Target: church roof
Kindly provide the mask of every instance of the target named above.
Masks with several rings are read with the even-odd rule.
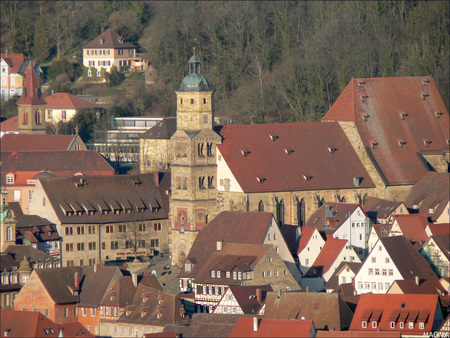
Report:
[[[223,138],[222,144],[217,146],[223,158],[244,192],[301,191],[331,189],[355,189],[354,179],[357,175],[361,188],[371,188],[375,186],[340,126],[336,123],[305,122],[301,123],[239,125],[229,125],[222,128],[220,133]]]
[[[200,72],[200,66],[201,62],[200,58],[196,55],[194,49],[194,55],[190,58],[189,62],[189,74],[183,79],[177,91],[185,91],[189,92],[194,91],[198,92],[199,91],[212,91],[212,88],[208,80]]]
[[[338,99],[321,121],[353,121],[362,140],[364,146],[384,175],[389,185],[413,184],[419,181],[429,170],[424,161],[422,155],[429,154],[439,154],[449,150],[449,118],[448,107],[444,101],[432,77],[395,77],[391,78],[378,78],[352,79]]]

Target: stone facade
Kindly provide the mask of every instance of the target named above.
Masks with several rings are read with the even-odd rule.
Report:
[[[171,162],[172,150],[172,142],[168,139],[140,139],[140,172],[142,173],[151,172],[168,168]]]

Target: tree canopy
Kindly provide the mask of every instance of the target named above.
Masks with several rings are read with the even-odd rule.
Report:
[[[160,101],[169,100],[174,113],[174,91],[188,71],[187,62],[195,46],[203,62],[201,70],[215,88],[215,109],[218,114],[231,116],[234,122],[247,123],[278,121],[311,121],[320,119],[334,102],[351,79],[360,77],[431,76],[435,79],[445,100],[449,99],[450,5],[445,1],[420,1],[410,0],[388,1],[249,1],[245,2],[223,1],[162,2],[105,0],[89,2],[77,1],[1,1],[1,30],[2,46],[27,54],[43,62],[81,55],[82,46],[96,37],[104,29],[109,27],[137,46],[158,72],[157,89],[149,89],[147,102],[154,113],[160,107],[168,108]]]

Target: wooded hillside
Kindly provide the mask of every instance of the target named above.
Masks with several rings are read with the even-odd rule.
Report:
[[[81,64],[81,47],[109,27],[139,47],[139,51],[148,57],[151,63],[158,71],[158,84],[139,94],[145,96],[143,109],[164,114],[174,113],[175,97],[174,91],[188,71],[187,62],[195,46],[203,61],[203,72],[215,88],[215,109],[218,115],[231,116],[234,123],[248,123],[320,120],[345,87],[351,78],[431,75],[436,81],[447,104],[449,96],[449,55],[450,49],[449,1],[311,1],[263,2],[205,1],[187,2],[109,1],[1,1],[1,30],[2,52],[6,48],[29,55],[44,63],[76,55]]]

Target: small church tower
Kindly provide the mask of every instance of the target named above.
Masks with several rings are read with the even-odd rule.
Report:
[[[39,80],[36,74],[36,72],[32,65],[32,61],[31,60],[26,70],[24,89],[21,96],[17,102],[18,108],[18,130],[20,134],[46,134],[45,119],[44,113],[45,111],[46,102],[41,95]]]
[[[169,244],[173,265],[182,265],[199,231],[211,220],[217,215],[218,209],[216,186],[217,182],[216,145],[221,143],[221,138],[214,130],[213,101],[212,103],[213,90],[206,77],[201,74],[201,59],[195,54],[189,59],[189,74],[184,78],[176,92],[177,98],[177,130],[171,138],[173,152],[171,164],[171,192],[170,209],[171,229],[169,235]]]

